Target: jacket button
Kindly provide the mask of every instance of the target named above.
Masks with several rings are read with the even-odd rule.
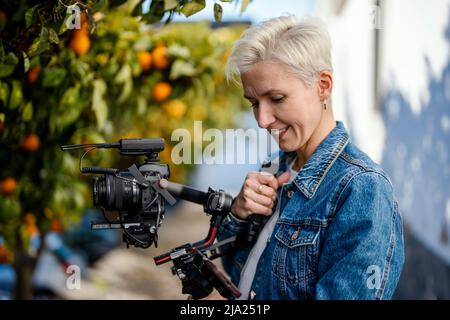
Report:
[[[294,191],[293,190],[289,190],[287,193],[288,198],[292,198],[293,194],[294,196]]]
[[[250,299],[253,300],[254,300],[256,296],[256,292],[252,290],[250,293]]]
[[[294,241],[298,238],[299,232],[300,234],[301,229],[299,226],[298,229],[292,234],[291,239],[293,241]]]

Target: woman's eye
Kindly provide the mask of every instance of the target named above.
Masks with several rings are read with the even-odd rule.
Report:
[[[281,102],[282,100],[283,102],[284,97],[282,96],[273,96],[275,97],[271,97],[272,102],[277,103]]]

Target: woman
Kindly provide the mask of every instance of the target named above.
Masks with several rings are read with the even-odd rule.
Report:
[[[240,76],[245,96],[251,103],[257,123],[278,139],[281,152],[278,159],[279,167],[275,174],[251,172],[247,175],[241,191],[234,200],[231,211],[220,231],[220,239],[247,232],[250,214],[270,216],[253,245],[230,246],[224,250],[227,254],[223,259],[224,266],[234,283],[238,284],[244,299],[391,299],[400,276],[404,260],[402,221],[393,193],[391,182],[383,170],[351,142],[343,124],[334,120],[332,101],[333,78],[329,36],[321,24],[314,19],[298,20],[293,16],[284,16],[266,21],[247,30],[235,46],[228,63],[228,77]],[[216,290],[208,298],[220,298]]]

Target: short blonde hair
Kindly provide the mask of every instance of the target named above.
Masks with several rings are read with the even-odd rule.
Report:
[[[292,72],[300,77],[308,86],[312,86],[321,71],[328,71],[332,72],[331,49],[331,41],[328,33],[324,25],[319,19],[310,17],[300,20],[292,15],[288,15],[275,18],[262,22],[247,29],[235,45],[227,63],[226,70],[227,79],[237,82],[237,77],[248,70],[255,64],[261,61],[271,60],[280,62],[286,65]]]

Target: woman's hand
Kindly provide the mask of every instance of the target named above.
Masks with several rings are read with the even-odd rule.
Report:
[[[246,177],[244,184],[240,192],[236,198],[232,206],[231,211],[237,218],[244,220],[250,215],[256,213],[256,214],[271,215],[275,200],[276,200],[276,190],[283,184],[289,181],[290,172],[285,172],[277,178],[273,174],[262,172],[249,172]]]

